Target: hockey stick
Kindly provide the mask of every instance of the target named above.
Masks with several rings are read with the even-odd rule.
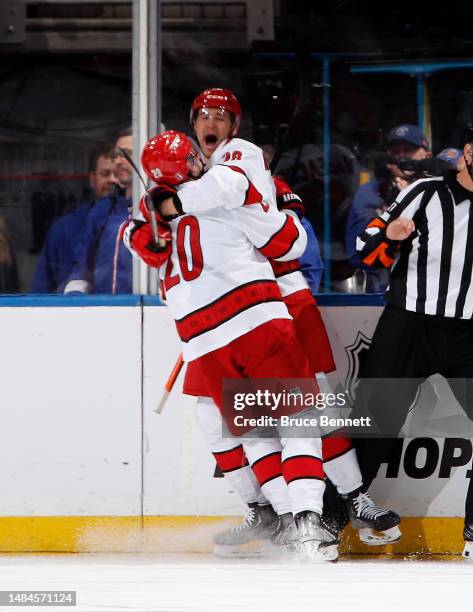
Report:
[[[150,219],[153,232],[154,243],[160,247],[165,247],[166,242],[163,238],[159,236],[156,218],[156,211],[151,196],[139,170],[130,156],[123,148],[118,147],[117,149],[122,156],[127,160],[139,178],[145,190],[146,204],[150,213]],[[175,365],[165,385],[160,398],[154,411],[160,415],[184,363],[182,353],[180,353]]]
[[[166,242],[164,238],[160,237],[158,233],[158,228],[156,218],[156,210],[149,192],[139,170],[130,156],[127,151],[117,146],[117,150],[121,156],[125,158],[132,167],[139,178],[145,190],[145,196],[147,208],[150,212],[150,220],[155,244],[161,248],[166,246]]]
[[[168,379],[164,386],[161,396],[154,411],[160,415],[169,396],[180,372],[184,363],[182,354],[181,352]]]

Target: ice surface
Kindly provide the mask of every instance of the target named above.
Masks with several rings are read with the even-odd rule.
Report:
[[[266,559],[222,560],[203,554],[132,554],[128,554],[24,555],[16,554],[0,555],[0,590],[77,590],[77,607],[36,608],[40,610],[70,610],[76,612],[127,611],[146,612],[169,612],[296,611],[306,610],[319,611],[407,612],[414,610],[453,612],[457,609],[468,610],[472,609],[473,562],[466,562],[460,558],[423,561],[397,557],[379,560],[365,557],[342,559],[336,564],[301,565],[297,560]],[[30,607],[0,607],[1,610],[34,610]]]

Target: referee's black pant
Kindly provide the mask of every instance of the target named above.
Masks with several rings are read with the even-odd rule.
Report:
[[[418,391],[419,385],[431,375],[439,374],[447,379],[454,395],[468,416],[473,420],[473,322],[414,313],[389,304],[383,312],[374,334],[372,343],[365,360],[361,367],[355,412],[361,416],[371,415],[384,437],[363,438],[354,440],[357,451],[365,489],[369,487],[379,468],[380,464],[389,460],[397,447],[396,438],[404,423]],[[466,500],[465,513],[466,522],[473,524],[473,484],[470,478]],[[376,383],[367,379],[382,379]]]

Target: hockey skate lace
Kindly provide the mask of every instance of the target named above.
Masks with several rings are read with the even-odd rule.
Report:
[[[377,507],[371,499],[368,494],[364,493],[359,493],[358,497],[354,499],[354,503],[358,518],[363,516],[370,519],[375,519],[382,515],[386,514],[386,510]]]
[[[235,527],[231,530],[235,533],[238,533],[243,530],[244,530],[252,526],[255,520],[256,514],[255,510],[252,508],[250,508],[247,513],[244,520],[241,524],[236,527]]]

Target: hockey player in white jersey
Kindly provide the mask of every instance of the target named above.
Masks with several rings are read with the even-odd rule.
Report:
[[[360,493],[361,475],[353,446],[349,438],[324,438],[322,445],[324,463],[329,477],[346,501],[347,513],[363,541],[370,544],[382,544],[394,541],[401,536],[398,528],[399,518],[395,513],[377,507],[367,496]],[[239,161],[238,154],[229,153],[237,142],[242,110],[237,98],[231,91],[212,87],[198,94],[191,105],[190,122],[208,167],[223,163],[229,163],[251,173],[251,159]],[[310,361],[313,372],[328,372],[335,368],[328,338],[316,305],[296,261],[274,262],[272,264],[286,304],[295,321],[298,336]],[[243,525],[246,529],[236,528],[235,539],[248,537],[255,524],[255,533],[262,532],[271,517],[261,498],[259,489],[254,490],[254,478],[246,466],[246,459],[241,446],[236,448],[232,440],[219,438],[218,422],[221,417],[211,399],[201,399],[198,404],[197,414],[200,425],[211,446],[218,464],[245,501],[250,501],[250,512]],[[284,522],[279,481],[275,474],[273,456],[269,455],[253,457],[255,471],[269,499]],[[287,186],[275,181],[281,192],[280,202],[285,199],[284,208],[301,206],[300,200]],[[199,374],[195,369],[195,363],[188,367],[184,387],[186,392],[199,396],[198,389],[193,388],[193,381],[198,380]],[[217,537],[217,543],[232,541],[232,532]],[[343,528],[344,518],[335,522],[333,513],[331,523]],[[344,504],[338,504],[335,516],[339,516]]]
[[[222,162],[195,182],[186,183],[172,199],[172,203],[158,191],[152,192],[155,205],[167,217],[171,216],[172,253],[160,272],[167,303],[173,314],[182,343],[184,359],[189,362],[199,361],[201,395],[210,397],[222,408],[222,378],[311,378],[310,366],[295,333],[294,325],[285,305],[267,257],[287,261],[299,256],[306,247],[306,235],[296,216],[279,212],[274,201],[274,187],[265,168],[261,152],[257,147],[239,139],[224,146]],[[322,525],[320,519],[324,486],[320,438],[285,438],[275,441],[282,456],[282,473],[288,485],[288,492],[303,554],[310,560],[329,559],[336,540]],[[142,201],[144,220],[130,222],[125,232],[125,244],[149,263],[156,248],[151,242],[149,214]],[[196,174],[196,159],[186,135],[167,132],[154,139],[152,146],[164,148],[168,155],[179,155],[187,162],[192,173]],[[251,438],[246,449],[256,449],[261,441]],[[312,381],[314,392],[318,391],[316,383]]]
[[[237,440],[221,439],[221,415],[211,398],[199,398],[197,412],[198,419],[218,464],[235,489],[251,508],[242,526],[230,532],[217,535],[217,544],[237,544],[264,536],[268,537],[274,529],[273,522],[274,516],[250,468],[242,447]],[[394,527],[400,520],[395,513],[378,508],[365,496],[355,494],[361,478],[351,441],[338,437],[323,439],[323,456],[330,478],[346,501],[352,524],[358,528],[361,538],[371,544],[379,544],[395,540],[400,531]],[[295,319],[299,337],[308,353],[313,371],[329,371],[335,368],[326,332],[314,301],[298,268],[297,261],[287,262],[273,262],[289,311]],[[199,94],[192,105],[191,118],[201,148],[207,152],[207,162],[230,161],[234,167],[241,161],[239,153],[232,154],[233,161],[226,150],[218,156],[220,143],[229,144],[229,136],[237,134],[241,111],[238,101],[231,92],[213,88]],[[272,452],[266,454],[253,456],[253,465],[262,486],[279,515],[279,530],[288,519],[285,489]],[[199,374],[193,366],[199,363],[197,359],[189,364],[185,386],[187,392],[197,396],[205,392],[192,389],[192,380],[199,380]],[[284,191],[285,206],[291,194],[286,184]],[[158,177],[145,166],[150,177],[155,181]],[[300,205],[300,199],[294,196],[291,205]],[[251,165],[245,155],[246,169]],[[337,521],[340,528],[345,524]],[[227,550],[233,547],[218,547]],[[380,529],[389,531],[381,534]]]
[[[280,512],[280,480],[274,470],[274,457],[270,454],[259,457],[252,463],[259,481],[248,468],[248,463],[243,447],[237,439],[222,438],[221,416],[216,406],[210,398],[199,398],[198,421],[219,466],[233,489],[249,504],[250,510],[243,524],[216,535],[214,552],[219,556],[239,556],[245,553],[247,543],[271,537],[270,520],[266,498],[261,496],[262,490],[270,489],[268,498],[276,501],[281,527],[287,523],[288,517]],[[327,491],[325,492],[323,522],[338,533],[350,522],[358,532],[361,541],[370,545],[382,545],[394,542],[400,538],[399,516],[391,510],[378,507],[362,490],[362,478],[353,442],[339,433],[335,437],[327,436],[322,438],[322,453],[325,473],[338,494],[338,500],[331,493],[326,509]],[[294,321],[297,335],[309,360],[312,370],[322,388],[328,391],[324,373],[336,370],[328,336],[315,300],[301,271],[298,260],[288,262],[270,261],[286,305]],[[302,213],[302,203],[299,197],[291,191],[287,184],[275,180],[278,208],[283,209],[287,206]],[[272,538],[280,539],[280,528]]]

